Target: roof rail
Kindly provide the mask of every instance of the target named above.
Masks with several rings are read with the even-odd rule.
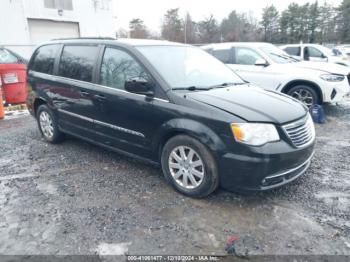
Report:
[[[72,37],[74,38],[58,38],[52,39],[52,41],[59,40],[117,40],[117,38],[109,37],[74,37],[76,38]]]

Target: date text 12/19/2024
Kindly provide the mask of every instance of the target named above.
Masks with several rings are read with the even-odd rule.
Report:
[[[127,261],[176,261],[204,261],[220,261],[220,257],[218,256],[208,256],[204,255],[194,256],[188,255],[190,256],[174,255],[139,255],[135,256],[127,256]]]

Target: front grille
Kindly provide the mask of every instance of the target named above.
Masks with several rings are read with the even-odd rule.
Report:
[[[284,126],[283,127],[284,130],[294,146],[298,147],[298,148],[306,146],[312,142],[314,140],[315,136],[315,130],[313,122],[311,117],[309,113],[308,116],[303,119]]]

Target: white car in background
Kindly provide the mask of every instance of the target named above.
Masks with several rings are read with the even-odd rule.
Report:
[[[201,47],[202,48],[227,65],[245,80],[263,88],[281,92],[289,95],[299,100],[309,107],[315,104],[321,104],[327,102],[339,102],[350,93],[350,68],[341,65],[318,63],[299,61],[291,57],[283,51],[272,44],[264,43],[239,43],[226,43],[206,45]]]
[[[350,67],[350,61],[348,57],[344,55],[339,55],[335,54],[332,50],[324,46],[316,44],[293,44],[289,45],[279,46],[283,50],[288,54],[293,57],[300,60],[316,62],[324,62],[333,63]]]
[[[342,46],[337,46],[332,49],[333,53],[335,52],[339,52],[343,55],[346,55],[350,61],[350,45],[340,45]]]

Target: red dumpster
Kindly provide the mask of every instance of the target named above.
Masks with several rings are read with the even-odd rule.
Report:
[[[13,104],[20,104],[25,102],[27,97],[26,82],[26,64],[0,64],[0,75],[2,82],[2,89],[4,93],[4,98],[6,103]]]
[[[4,109],[3,105],[2,92],[2,82],[0,77],[0,120],[4,118]]]

